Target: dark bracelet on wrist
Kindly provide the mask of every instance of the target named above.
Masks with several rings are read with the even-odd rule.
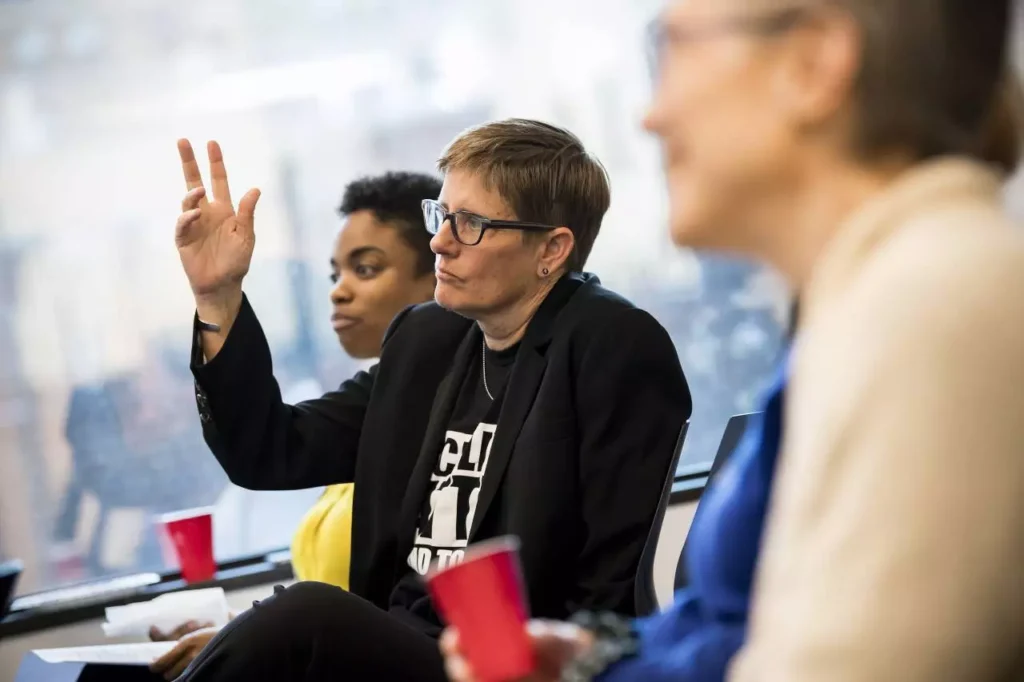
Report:
[[[639,641],[633,620],[611,613],[603,613],[579,612],[571,618],[571,622],[591,632],[594,638],[593,645],[585,652],[573,660],[562,672],[561,682],[588,682],[601,673],[614,663],[637,654],[639,650]]]

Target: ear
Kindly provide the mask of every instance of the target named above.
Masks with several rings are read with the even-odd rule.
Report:
[[[548,278],[563,268],[571,255],[575,247],[575,238],[571,230],[566,227],[559,227],[543,234],[543,239],[539,246],[539,255],[537,267],[537,276],[541,278]]]
[[[776,83],[780,100],[786,102],[792,117],[802,125],[816,127],[836,118],[849,103],[861,62],[863,41],[860,28],[849,14],[839,9],[823,8],[816,13],[813,21],[795,35],[790,44],[792,54]]]

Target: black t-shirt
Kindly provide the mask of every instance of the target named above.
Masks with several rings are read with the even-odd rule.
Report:
[[[519,344],[503,351],[494,351],[481,344],[481,352],[475,355],[456,400],[437,462],[433,470],[416,531],[413,548],[406,558],[409,569],[392,594],[390,611],[407,611],[417,616],[420,630],[424,619],[431,627],[439,623],[430,605],[421,578],[436,560],[442,568],[457,563],[462,559],[475,512],[481,484],[486,471],[502,402]]]

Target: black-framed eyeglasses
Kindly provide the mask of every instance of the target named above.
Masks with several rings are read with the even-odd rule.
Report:
[[[689,25],[669,25],[658,19],[651,22],[647,29],[647,58],[652,80],[656,82],[659,77],[667,47],[706,40],[729,34],[742,33],[761,35],[771,35],[787,31],[799,23],[805,16],[810,7],[806,6],[794,6],[768,14],[726,17]]]
[[[448,221],[454,238],[463,245],[472,246],[479,244],[488,229],[510,229],[531,232],[543,232],[557,229],[556,226],[529,222],[491,219],[465,211],[450,212],[436,200],[426,199],[421,202],[426,230],[434,236],[439,232],[444,223]]]

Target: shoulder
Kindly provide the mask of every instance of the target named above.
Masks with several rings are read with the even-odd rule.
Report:
[[[627,323],[638,325],[648,331],[656,329],[664,331],[661,325],[652,315],[623,296],[605,287],[595,279],[588,282],[580,288],[572,302],[576,309],[572,318],[572,322],[588,331],[607,330],[610,322]]]
[[[617,349],[621,352],[635,351],[645,349],[659,357],[676,356],[675,348],[667,331],[650,313],[639,307],[623,296],[603,286],[596,278],[591,278],[581,286],[567,305],[559,325],[575,348],[584,350],[592,348],[605,352],[613,352]]]
[[[956,212],[945,211],[920,217],[887,240],[860,267],[844,293],[826,302],[800,333],[797,372],[822,385],[870,388],[863,377],[874,377],[870,392],[877,395],[879,382],[887,386],[911,376],[930,377],[929,382],[953,382],[954,374],[962,379],[993,377],[1008,370],[1016,378],[1024,372],[1024,305],[1020,300],[1024,287],[1024,233],[1009,225],[998,211],[979,207]]]
[[[895,325],[893,330],[928,336],[957,333],[975,336],[998,327],[1010,331],[1024,331],[1024,307],[1019,300],[1024,288],[1024,232],[1014,226],[994,207],[977,206],[925,215],[909,224],[884,245],[867,265],[851,296],[851,302],[866,315],[871,308],[884,319],[905,320],[907,324]]]
[[[594,281],[588,281],[576,293],[563,310],[556,327],[551,353],[562,353],[566,366],[571,367],[581,403],[593,407],[596,401],[612,405],[622,405],[620,398],[627,396],[634,409],[647,404],[646,414],[664,416],[668,412],[687,418],[693,409],[690,394],[677,350],[668,332],[650,313]]]
[[[456,338],[460,340],[472,324],[470,320],[442,307],[432,301],[408,307],[401,311],[392,322],[384,338],[384,345],[403,345],[410,342],[429,348],[433,342],[447,343]]]

